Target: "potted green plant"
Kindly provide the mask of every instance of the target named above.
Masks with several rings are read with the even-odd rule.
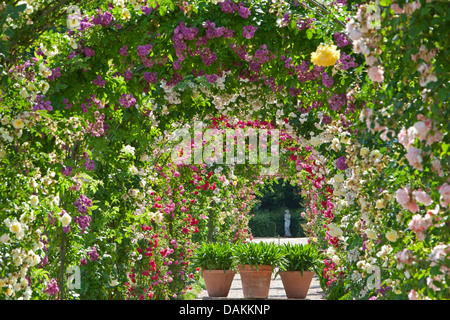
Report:
[[[267,298],[269,293],[272,274],[275,268],[280,266],[283,262],[283,255],[278,246],[273,243],[266,243],[262,242],[256,243],[251,242],[249,243],[241,244],[234,246],[235,258],[241,278],[244,298]]]
[[[317,273],[317,268],[320,262],[318,251],[314,247],[309,244],[303,245],[286,243],[281,248],[285,259],[285,263],[281,265],[280,269],[278,273],[280,275],[287,297],[292,298],[302,299],[306,298],[314,273]]]
[[[233,253],[232,246],[228,243],[221,244],[219,243],[204,243],[195,250],[192,259],[192,265],[195,267],[200,267],[202,270],[202,275],[204,279],[209,298],[210,297],[225,297],[228,295],[233,279],[235,275]]]

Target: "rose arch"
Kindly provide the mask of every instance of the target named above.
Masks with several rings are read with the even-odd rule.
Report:
[[[322,251],[324,264],[321,284],[328,297],[336,299],[448,299],[448,210],[450,190],[448,176],[449,153],[446,57],[448,40],[438,38],[448,19],[445,4],[435,1],[383,1],[358,5],[345,1],[200,1],[45,1],[6,2],[0,6],[2,26],[0,48],[1,79],[0,112],[0,298],[5,299],[177,299],[187,297],[199,274],[188,265],[197,244],[204,241],[241,242],[251,238],[247,214],[255,202],[255,191],[266,179],[283,178],[301,186],[309,205],[305,213],[310,243]],[[236,135],[237,154],[244,163],[218,161],[216,152],[231,152],[224,143],[208,148],[231,132]],[[180,148],[179,132],[189,133],[184,148]]]

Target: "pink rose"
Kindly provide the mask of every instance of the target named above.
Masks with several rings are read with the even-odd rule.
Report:
[[[391,5],[391,9],[395,12],[393,13],[400,14],[404,13],[404,9],[400,8],[401,7],[397,4],[395,3]]]
[[[437,130],[436,129],[434,135],[428,135],[428,137],[426,143],[428,145],[430,145],[436,142],[438,142],[442,141],[443,135],[443,133]]]
[[[395,255],[395,260],[396,258],[398,266],[401,270],[403,268],[403,264],[412,265],[413,261],[414,261],[414,257],[411,251],[407,249],[403,249],[402,251],[398,251]]]
[[[433,159],[432,164],[431,171],[433,172],[437,172],[440,177],[444,177],[444,173],[442,169],[441,163],[439,159]]]
[[[426,235],[425,232],[432,224],[432,220],[431,216],[427,214],[424,218],[419,214],[417,214],[412,217],[412,219],[408,225],[408,226],[416,235],[419,240],[422,241],[424,240]]]
[[[431,205],[433,202],[433,201],[430,196],[426,192],[419,190],[417,191],[415,191],[412,193],[415,198],[417,201],[418,202],[427,206]]]
[[[414,213],[419,211],[419,208],[413,197],[411,195],[411,189],[408,185],[406,187],[399,189],[395,192],[396,199],[399,204],[405,209],[410,211]]]
[[[419,121],[414,124],[414,128],[416,129],[419,136],[420,140],[426,140],[426,137],[430,129],[430,124],[431,124],[428,120],[428,126],[426,122],[422,121]]]
[[[403,145],[406,149],[407,148],[408,142],[408,136],[405,128],[403,127],[398,134],[398,139],[399,143]]]
[[[407,204],[410,200],[409,192],[408,191],[405,186],[405,188],[398,189],[395,193],[396,199],[399,204],[402,205],[402,206]]]
[[[377,82],[382,83],[384,80],[383,74],[384,72],[382,68],[380,67],[373,66],[368,69],[368,75],[370,80],[374,82]]]
[[[405,155],[409,163],[409,165],[420,171],[424,170],[423,169],[422,164],[422,158],[421,153],[422,155],[422,150],[414,147],[410,147],[408,151]]]
[[[417,129],[413,126],[407,129],[406,131],[405,128],[402,128],[398,135],[398,139],[400,144],[404,146],[407,151],[411,145],[415,142],[415,140],[419,135],[419,133]]]
[[[441,196],[440,198],[440,202],[442,206],[447,207],[449,207],[448,206],[450,202],[450,185],[446,183],[443,184],[443,185],[439,187],[439,192]]]
[[[419,211],[419,208],[416,202],[415,201],[411,201],[409,202],[403,207],[413,213],[415,213]]]

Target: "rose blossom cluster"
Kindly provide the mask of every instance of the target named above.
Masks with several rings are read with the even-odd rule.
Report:
[[[380,41],[381,39],[379,31],[370,19],[373,19],[370,9],[369,10],[370,5],[363,4],[359,8],[356,21],[352,18],[346,25],[346,32],[348,36],[353,42],[353,51],[364,55],[366,63],[368,67],[368,76],[371,81],[381,83],[384,81],[384,70],[376,58],[376,54],[378,53]]]
[[[417,202],[422,204],[426,206],[430,206],[433,202],[429,194],[421,190],[412,191],[411,187],[409,185],[399,189],[395,192],[395,196],[398,203],[406,210],[408,210],[414,213],[419,211],[419,208]]]
[[[79,213],[84,214],[85,214],[88,212],[88,208],[92,207],[92,200],[85,196],[86,195],[81,194],[79,198],[74,201],[74,204],[76,208],[77,208]]]
[[[410,165],[419,171],[423,170],[422,162],[423,160],[423,150],[412,146],[417,138],[426,145],[430,145],[441,140],[443,135],[440,131],[433,127],[433,122],[430,120],[419,114],[418,119],[420,120],[406,130],[403,126],[398,135],[398,141],[407,150],[406,157]],[[434,159],[432,165],[433,167],[432,172],[436,171],[442,177],[444,174],[441,167],[439,159]],[[429,133],[434,129],[434,134]]]
[[[251,13],[249,9],[245,7],[243,3],[241,2],[238,4],[228,0],[226,0],[219,3],[223,12],[228,13],[235,13],[236,10],[240,16],[245,19],[249,17]]]

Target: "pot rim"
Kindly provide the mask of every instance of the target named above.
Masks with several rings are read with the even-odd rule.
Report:
[[[202,269],[202,272],[217,273],[234,273],[232,272],[236,273],[236,270],[228,269]]]
[[[249,264],[244,264],[246,265],[238,265],[239,272],[240,271],[242,270],[247,271],[268,271],[270,268],[271,272],[275,268],[270,265],[254,265],[250,266]]]

